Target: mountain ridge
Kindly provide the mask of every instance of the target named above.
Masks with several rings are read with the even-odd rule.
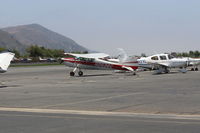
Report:
[[[25,51],[25,46],[18,41],[19,40],[14,39],[14,37],[8,33],[2,30],[0,30],[0,47],[3,48],[7,49],[8,50],[14,50],[14,49],[18,51],[21,51],[23,54]]]
[[[66,51],[64,52],[72,52],[77,51],[81,52],[88,51],[88,49],[78,44],[73,40],[67,37],[56,32],[50,30],[38,24],[30,24],[26,25],[23,25],[8,27],[0,29],[8,33],[16,40],[25,47],[28,47],[32,45],[36,45],[51,49],[62,49]]]

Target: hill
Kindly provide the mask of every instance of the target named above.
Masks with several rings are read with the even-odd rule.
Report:
[[[15,49],[22,52],[23,54],[25,51],[26,46],[22,44],[11,35],[8,33],[4,31],[0,30],[0,47],[3,48],[7,49],[8,50],[13,50]]]
[[[38,24],[31,24],[29,25],[24,25],[12,27],[3,28],[2,30],[8,32],[12,37],[25,46],[36,45],[41,46],[52,49],[63,49],[67,52],[77,51],[84,52],[82,51],[87,51],[87,49],[81,46],[71,39],[55,32],[48,29]]]

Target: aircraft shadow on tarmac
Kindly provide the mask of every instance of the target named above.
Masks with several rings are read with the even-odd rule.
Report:
[[[1,88],[5,88],[9,86],[3,86],[5,85],[1,86],[0,87]]]
[[[11,87],[20,87],[20,85],[9,85],[11,86],[4,85],[0,85],[0,88],[4,88]]]
[[[186,74],[184,73],[179,72],[177,71],[178,72],[173,71],[175,72],[163,73],[154,73],[151,75],[164,75],[162,74],[166,75],[179,74],[177,73]]]
[[[105,76],[109,76],[113,74],[91,74],[93,75],[86,74],[88,75],[84,75],[80,77],[92,77]],[[81,76],[77,76],[75,77],[79,77]]]

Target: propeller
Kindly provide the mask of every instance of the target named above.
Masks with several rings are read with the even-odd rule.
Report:
[[[59,64],[61,64],[65,61],[64,60],[63,61],[60,57],[58,60]]]
[[[123,50],[125,49],[119,48],[116,49],[119,51],[119,56],[118,56],[120,64],[121,63],[122,63],[127,60],[128,57],[125,51]]]

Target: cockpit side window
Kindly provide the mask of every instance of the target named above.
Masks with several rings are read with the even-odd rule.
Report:
[[[150,58],[153,60],[158,60],[158,56],[154,56]]]
[[[169,60],[170,59],[173,59],[175,57],[171,55],[168,55]]]
[[[82,61],[86,62],[84,61],[89,62],[94,62],[94,58],[88,58],[80,57],[76,57],[76,60]]]
[[[159,59],[163,60],[167,60],[167,57],[164,55],[159,57],[161,58]]]

